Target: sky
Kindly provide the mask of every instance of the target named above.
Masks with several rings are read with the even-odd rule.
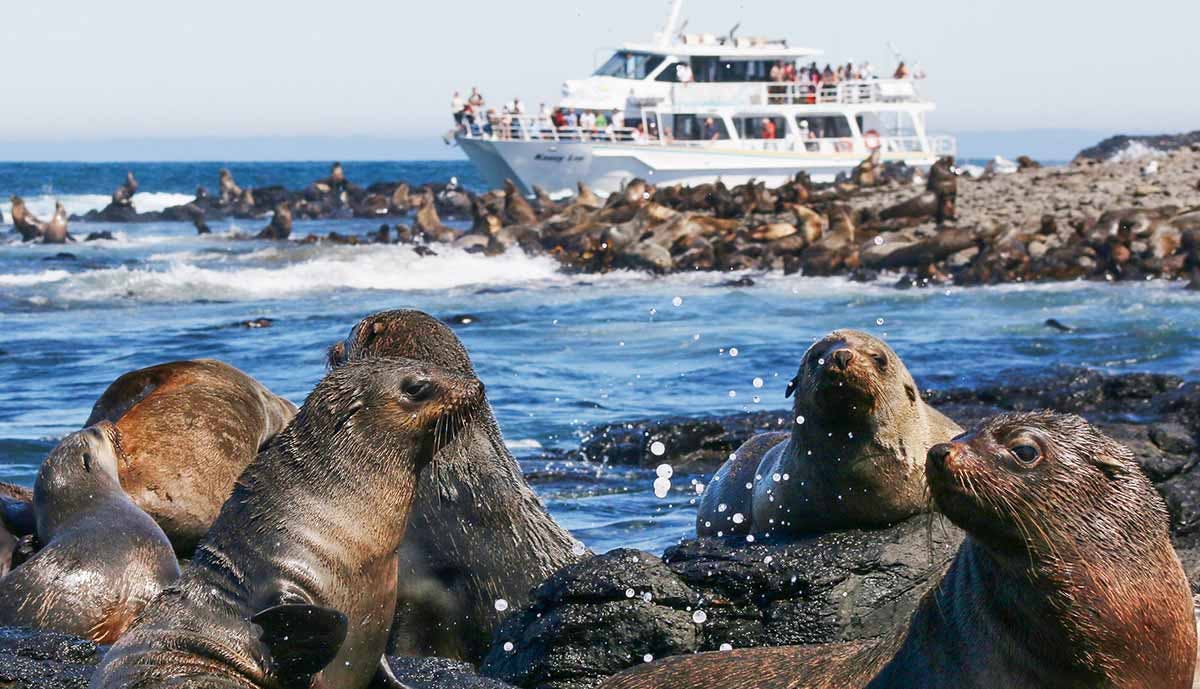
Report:
[[[54,151],[85,142],[136,142],[153,150],[153,140],[220,138],[227,149],[237,141],[262,140],[276,144],[354,137],[437,151],[449,123],[450,92],[477,86],[494,102],[519,96],[528,104],[556,101],[564,79],[586,76],[609,49],[627,41],[648,39],[666,20],[667,0],[605,0],[598,2],[361,0],[265,2],[214,0],[198,3],[127,0],[46,0],[7,4],[0,28],[0,53],[7,68],[0,103],[0,158],[37,158],[39,150]],[[682,9],[690,31],[724,33],[740,21],[739,34],[788,38],[792,44],[823,49],[829,61],[870,60],[878,66],[894,66],[887,42],[930,75],[922,89],[939,105],[928,121],[934,131],[995,133],[1031,129],[1098,133],[1200,130],[1200,42],[1193,37],[1200,20],[1200,2],[1145,0],[1135,3],[1011,0],[1001,3],[968,0],[809,2],[690,0]]]

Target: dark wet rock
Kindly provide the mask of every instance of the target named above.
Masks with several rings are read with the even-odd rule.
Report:
[[[105,650],[92,642],[70,635],[19,628],[0,628],[0,686],[16,689],[85,689]],[[389,658],[389,663],[398,679],[415,689],[509,689],[510,685],[480,676],[466,663],[440,658]]]
[[[428,657],[389,657],[388,662],[397,678],[405,685],[414,689],[511,689],[511,685],[478,675],[470,665],[464,662],[442,658]]]
[[[110,231],[104,230],[106,231],[91,232],[86,235],[84,239],[85,242],[89,241],[104,240],[115,240],[113,235]]]
[[[93,671],[102,656],[102,650],[93,643],[70,635],[17,628],[0,628],[0,686],[24,689],[82,689],[86,687]]]
[[[878,637],[909,617],[923,593],[934,583],[961,540],[961,532],[944,521],[921,516],[887,529],[836,533],[781,544],[714,539],[690,540],[667,550],[662,559],[637,551],[619,549],[561,570],[535,591],[533,604],[509,616],[498,630],[480,671],[524,687],[579,689],[595,686],[604,677],[653,657],[720,649],[725,644],[736,647],[828,642]]]
[[[67,252],[59,252],[51,256],[47,256],[42,258],[43,261],[70,261],[77,260],[77,255]]]
[[[744,276],[739,278],[731,280],[727,280],[719,283],[718,287],[750,287],[756,284],[753,279],[747,276]]]
[[[1056,319],[1051,318],[1046,320],[1043,324],[1047,327],[1062,332],[1074,332],[1077,328],[1064,324]]]
[[[758,432],[789,428],[789,415],[786,411],[737,414],[704,418],[672,417],[654,420],[641,420],[602,425],[591,430],[583,439],[574,459],[620,465],[655,466],[666,461],[681,471],[706,470],[719,466],[740,444]],[[650,446],[657,441],[662,442],[666,450],[664,455],[654,455]]]
[[[420,256],[424,257],[437,256],[438,254],[432,249],[426,246],[422,245],[413,245],[413,251]]]

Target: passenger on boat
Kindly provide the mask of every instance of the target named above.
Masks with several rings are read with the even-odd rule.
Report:
[[[761,139],[775,139],[777,130],[775,124],[771,118],[767,117],[762,119]]]
[[[615,108],[610,118],[612,125],[617,129],[622,129],[625,127],[624,116],[624,111]]]
[[[868,61],[864,61],[861,66],[859,71],[862,79],[870,79],[875,78],[873,65]]]
[[[646,142],[647,138],[643,125],[640,121],[634,128],[631,134],[632,138],[635,143],[642,143]]]
[[[465,102],[461,97],[458,91],[454,91],[452,98],[452,111],[456,124],[461,127],[463,123],[464,114],[464,110],[466,106]]]
[[[769,75],[770,81],[775,82],[780,82],[784,80],[783,73],[783,65],[782,61],[778,61],[770,68]]]
[[[797,70],[794,62],[788,62],[783,69],[783,80],[789,82],[795,82],[798,80],[797,75]]]
[[[909,77],[909,71],[904,61],[900,61],[894,73],[893,78],[896,79],[905,79]]]
[[[540,103],[539,110],[538,119],[540,123],[545,123],[551,121],[551,113],[549,108],[546,103]]]
[[[472,87],[472,91],[468,99],[469,104],[475,112],[482,112],[485,102],[477,87]]]
[[[703,129],[703,138],[709,140],[716,140],[720,138],[720,131],[716,125],[714,120],[711,116],[705,119]]]
[[[820,82],[834,84],[837,82],[837,76],[831,67],[831,65],[827,63],[820,76]]]
[[[566,126],[566,120],[562,108],[556,108],[551,115],[551,121],[556,129],[560,129]]]
[[[676,78],[679,83],[689,83],[694,82],[694,75],[689,63],[683,62],[676,65]]]
[[[609,122],[607,117],[605,113],[602,111],[595,115],[594,128],[599,129],[604,129],[608,127]]]
[[[565,117],[565,126],[569,128],[576,128],[580,126],[579,116],[575,110],[570,110]]]

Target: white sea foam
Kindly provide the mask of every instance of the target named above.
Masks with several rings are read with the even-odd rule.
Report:
[[[1139,141],[1131,140],[1125,146],[1110,157],[1107,161],[1114,162],[1132,161],[1141,160],[1147,158],[1153,158],[1165,156],[1165,152],[1147,145]]]
[[[102,210],[111,200],[111,196],[106,194],[40,194],[35,196],[23,197],[28,210],[40,219],[47,220],[53,214],[56,201],[61,201],[69,214],[82,215],[91,210]],[[168,207],[187,203],[194,199],[194,195],[163,192],[139,192],[133,196],[133,207],[140,212],[160,211]],[[11,202],[5,197],[0,204],[0,209],[4,214],[6,221],[11,217]]]
[[[489,257],[437,246],[438,256],[420,257],[407,246],[370,247],[325,247],[311,255],[309,247],[295,247],[301,260],[282,261],[270,266],[246,266],[239,261],[197,261],[198,255],[185,252],[174,254],[170,262],[131,269],[125,266],[74,273],[54,269],[31,275],[0,275],[0,285],[35,286],[47,283],[35,296],[49,296],[51,303],[102,302],[116,299],[155,302],[180,302],[202,300],[230,300],[241,301],[298,297],[336,290],[443,290],[479,285],[548,285],[569,283],[570,278],[560,273],[558,263],[549,257],[530,257],[515,251],[500,257]]]

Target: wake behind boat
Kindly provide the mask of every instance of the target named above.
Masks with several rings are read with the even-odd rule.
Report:
[[[682,0],[673,0],[667,24],[651,43],[627,43],[589,78],[565,82],[563,99],[555,110],[527,116],[518,102],[500,112],[483,109],[481,99],[473,98],[457,111],[454,139],[493,187],[511,178],[525,194],[536,185],[555,195],[569,194],[582,181],[603,195],[617,190],[634,177],[658,184],[701,184],[719,178],[731,186],[755,179],[778,186],[802,170],[818,183],[832,181],[877,149],[883,162],[899,162],[926,169],[942,155],[955,154],[954,138],[928,134],[924,117],[936,106],[918,93],[916,76],[902,63],[889,78],[878,78],[869,63],[820,69],[815,61],[822,51],[792,46],[785,40],[681,33],[678,29]]]

